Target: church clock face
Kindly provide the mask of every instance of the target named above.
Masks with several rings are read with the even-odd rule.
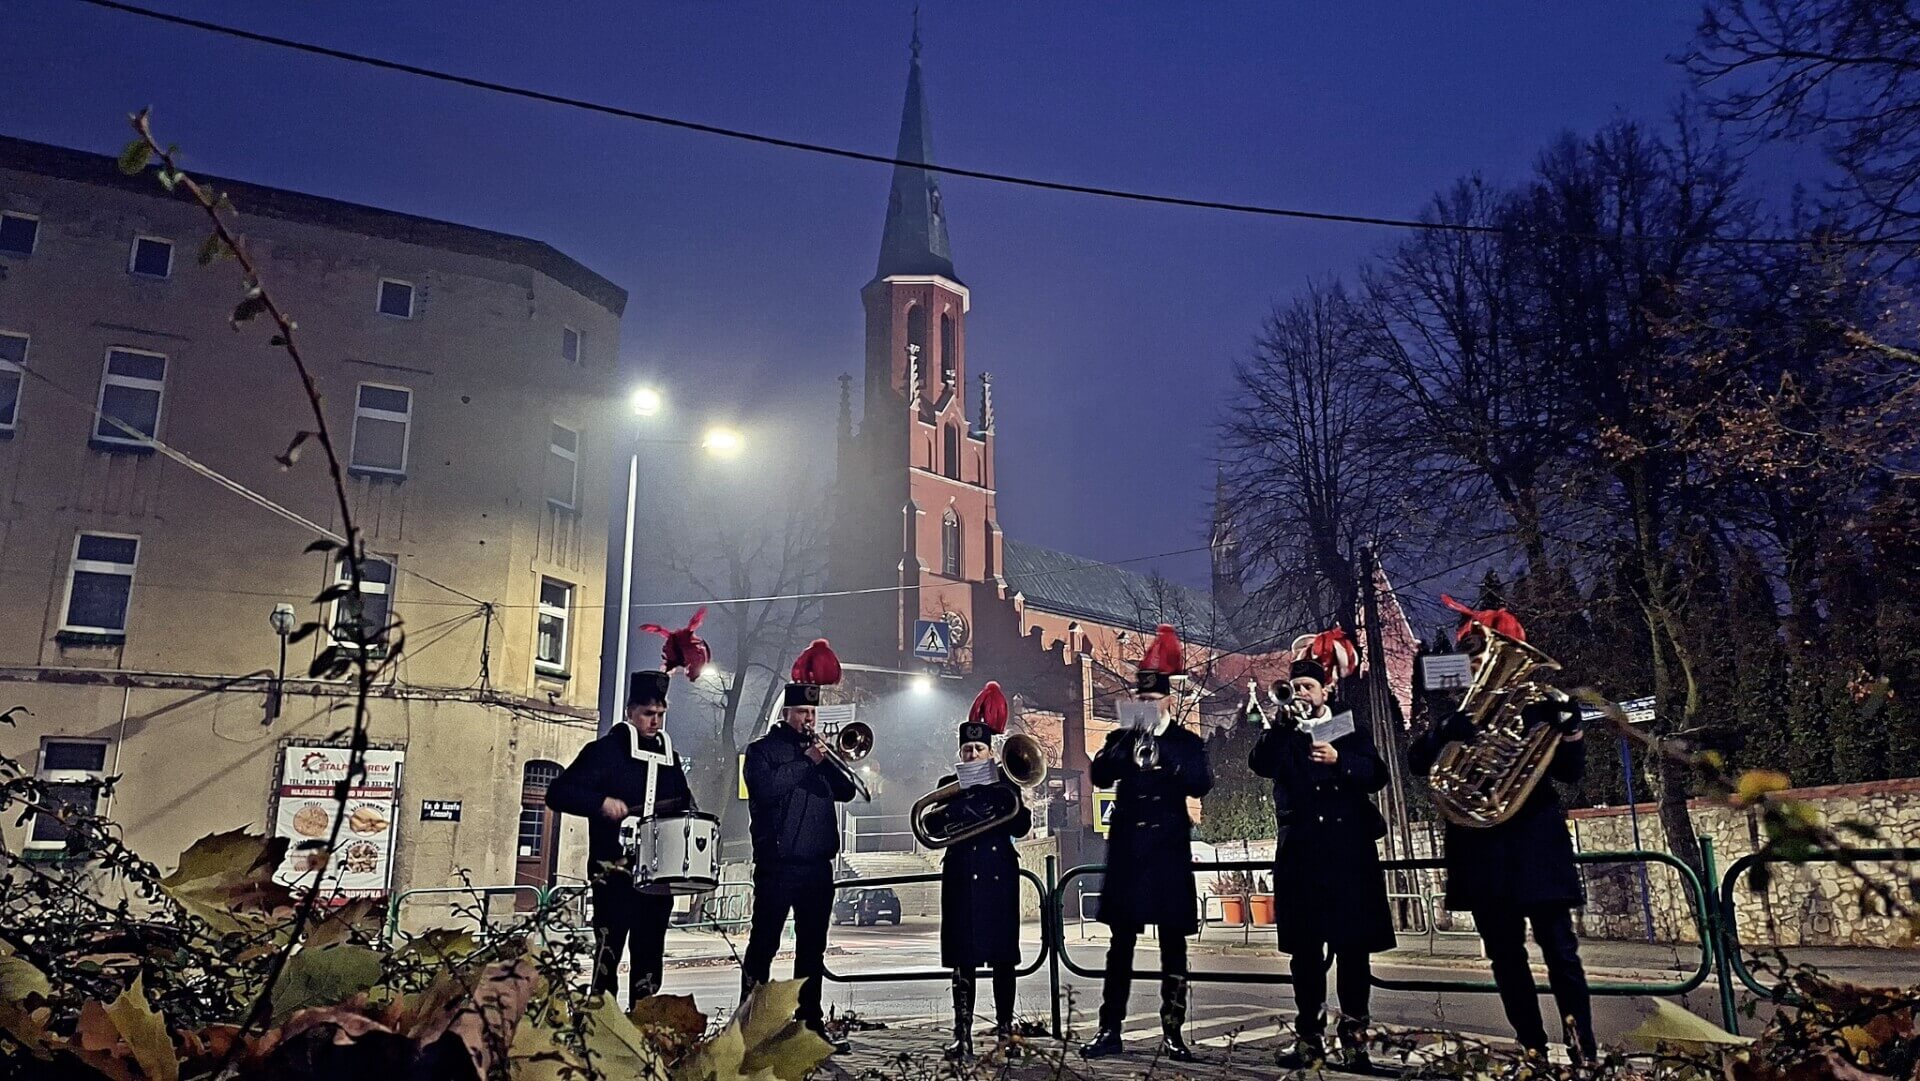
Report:
[[[944,613],[943,618],[949,628],[952,647],[957,649],[967,644],[969,631],[969,626],[967,621],[961,613],[951,610]]]

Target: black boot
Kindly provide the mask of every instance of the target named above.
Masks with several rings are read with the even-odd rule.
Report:
[[[832,1054],[847,1054],[850,1050],[850,1042],[844,1038],[831,1035],[822,1020],[816,1020],[801,1021],[804,1026],[822,1038],[830,1047]]]
[[[1110,949],[1108,960],[1108,972],[1104,982],[1100,1019],[1100,1027],[1093,1040],[1079,1048],[1083,1058],[1091,1059],[1121,1054],[1124,1050],[1121,1035],[1122,1028],[1130,995],[1131,977],[1131,946],[1125,956],[1117,959]]]
[[[953,1040],[943,1051],[947,1061],[958,1061],[971,1058],[973,1054],[971,1034],[976,986],[974,982],[956,977],[952,984],[952,1001],[954,1017]]]
[[[1368,1017],[1352,1018],[1343,1016],[1336,1029],[1337,1050],[1329,1065],[1349,1072],[1366,1073],[1372,1070],[1369,1046]]]
[[[1124,1050],[1118,1025],[1108,1026],[1104,1022],[1092,1041],[1081,1046],[1080,1053],[1084,1059],[1093,1059],[1122,1054]]]
[[[1187,979],[1183,976],[1165,976],[1162,981],[1162,1002],[1160,1014],[1163,1036],[1160,1053],[1171,1061],[1187,1063],[1197,1061],[1197,1057],[1185,1043],[1182,1033],[1187,1014]]]
[[[1002,1019],[997,1023],[995,1033],[997,1043],[1005,1059],[1009,1061],[1017,1061],[1025,1058],[1025,1047],[1015,1036],[1011,1019]]]

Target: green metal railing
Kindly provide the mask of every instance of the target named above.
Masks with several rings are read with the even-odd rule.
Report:
[[[909,969],[840,974],[823,965],[823,972],[827,979],[848,984],[870,982],[951,980],[951,969]],[[937,872],[839,880],[834,883],[836,894],[844,889],[939,883],[942,876]],[[1016,976],[1023,977],[1036,973],[1052,954],[1043,932],[1042,948],[1032,960],[1016,970]],[[1019,878],[1033,886],[1038,894],[1044,916],[1048,893],[1047,884],[1031,871],[1021,868]]]

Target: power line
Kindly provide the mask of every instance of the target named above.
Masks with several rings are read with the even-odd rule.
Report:
[[[1462,234],[1505,235],[1512,231],[1501,226],[1322,211],[1207,199],[1067,182],[911,160],[705,123],[492,81],[137,6],[117,0],[78,0],[83,3],[160,22],[369,67],[598,114],[800,152],[874,164],[918,168],[933,173],[1019,187],[1143,203],[1304,221]],[[1530,233],[1535,236],[1610,242],[1659,243],[1681,241],[1739,246],[1776,247],[1820,246],[1869,248],[1917,245],[1920,241],[1860,238],[1740,237],[1621,236],[1597,233]]]

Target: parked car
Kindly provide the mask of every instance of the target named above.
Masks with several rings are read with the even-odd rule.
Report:
[[[898,897],[892,889],[883,887],[845,889],[838,895],[832,910],[832,922],[836,924],[851,922],[859,926],[868,926],[885,919],[897,926],[901,923],[901,907]]]

